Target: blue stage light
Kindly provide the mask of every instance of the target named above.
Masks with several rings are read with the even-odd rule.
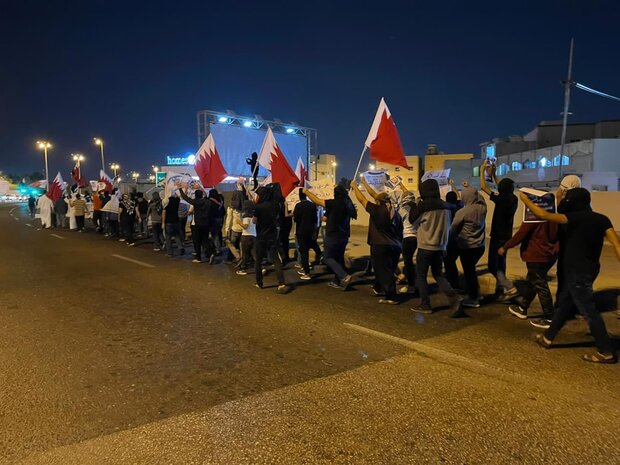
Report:
[[[252,121],[247,120],[243,122],[243,126],[248,128],[252,126]]]
[[[228,118],[225,116],[220,116],[218,119],[219,122],[222,123],[226,123],[228,122]]]
[[[286,133],[291,134],[295,132],[295,129],[294,128],[290,128],[290,127],[286,129]]]

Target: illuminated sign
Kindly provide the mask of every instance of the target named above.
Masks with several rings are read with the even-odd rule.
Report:
[[[178,157],[166,156],[166,164],[169,166],[179,166],[194,165],[195,161],[195,155],[189,153],[184,156]]]
[[[157,184],[159,184],[165,180],[167,174],[168,173],[159,171],[155,173],[156,183]]]

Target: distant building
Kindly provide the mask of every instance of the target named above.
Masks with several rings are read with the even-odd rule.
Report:
[[[497,159],[497,172],[499,176],[509,176],[519,185],[527,185],[537,187],[548,187],[557,186],[561,177],[567,174],[576,174],[581,176],[586,186],[594,190],[618,190],[618,174],[620,170],[620,120],[568,124],[564,154],[561,154],[561,137],[562,125],[560,121],[543,121],[535,128],[523,136],[516,135],[505,138],[498,138],[480,144],[482,158],[492,157]],[[472,175],[476,177],[475,167],[472,167]]]
[[[337,162],[336,155],[330,154],[320,154],[317,161],[316,156],[311,156],[311,161],[309,169],[309,178],[312,180],[320,180],[329,179],[338,184],[339,179],[337,177]]]
[[[462,153],[448,154],[438,151],[437,145],[433,144],[428,144],[424,159],[424,171],[442,170],[446,168],[445,162],[449,160],[470,160],[474,157],[473,153]]]
[[[413,191],[418,191],[419,187],[420,173],[420,157],[416,155],[411,156],[406,156],[406,160],[409,168],[405,168],[381,162],[377,162],[373,164],[369,168],[373,167],[377,170],[386,170],[390,177],[400,176],[403,180],[403,183],[408,190]]]

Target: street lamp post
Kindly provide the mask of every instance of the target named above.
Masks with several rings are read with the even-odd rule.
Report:
[[[135,183],[137,184],[140,174],[139,173],[134,171],[131,175]]]
[[[335,183],[336,181],[336,172],[337,162],[333,161],[331,164],[333,168],[333,179]]]
[[[76,164],[78,168],[78,184],[80,179],[82,179],[82,162],[84,161],[84,157],[85,156],[80,153],[72,153],[71,156]]]
[[[48,149],[52,148],[52,144],[47,141],[37,141],[37,144],[38,148],[43,150],[44,152],[45,172],[46,186],[46,190],[50,191],[49,190],[49,184],[48,161]]]
[[[117,172],[120,168],[120,165],[116,163],[112,163],[111,162],[110,167],[113,170],[114,176],[115,179],[117,176]]]
[[[101,162],[102,170],[105,171],[104,152],[104,143],[102,139],[98,138],[94,138],[94,144],[100,146],[101,160]]]

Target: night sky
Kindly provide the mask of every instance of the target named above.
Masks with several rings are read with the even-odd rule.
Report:
[[[587,85],[615,95],[620,95],[620,4],[617,0],[499,1],[488,2],[440,1],[212,1],[190,2],[170,1],[51,1],[41,2],[0,0],[0,170],[24,172],[42,168],[42,153],[35,149],[35,140],[46,137],[55,145],[50,154],[50,175],[70,170],[69,153],[79,151],[88,157],[83,167],[87,178],[93,178],[99,171],[98,148],[91,141],[96,135],[106,142],[106,162],[118,161],[125,170],[147,171],[152,163],[161,164],[165,156],[196,150],[196,112],[201,109],[232,110],[241,115],[260,115],[318,128],[320,153],[334,153],[340,158],[339,174],[351,176],[381,96],[386,96],[407,154],[423,153],[427,143],[435,143],[445,152],[479,152],[479,143],[497,136],[524,133],[541,120],[559,119],[564,96],[559,81],[565,77],[570,36],[575,36],[575,79]],[[575,91],[572,108],[574,121],[620,118],[620,103]]]

